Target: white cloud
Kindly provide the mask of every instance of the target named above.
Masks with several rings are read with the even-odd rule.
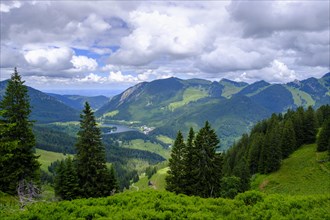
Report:
[[[72,67],[72,63],[70,62],[73,55],[73,51],[69,48],[48,48],[44,49],[38,49],[27,51],[24,55],[24,56],[26,60],[31,66],[47,70],[64,70],[68,69]]]
[[[103,83],[105,80],[105,78],[100,76],[93,73],[90,73],[90,74],[84,77],[85,78],[77,79],[77,81],[82,82],[97,83]]]
[[[269,54],[269,49],[265,51],[265,46],[261,44],[256,48],[255,46],[256,42],[250,39],[242,39],[231,37],[232,38],[224,37],[219,37],[213,45],[214,49],[208,52],[208,50],[200,56],[199,62],[196,63],[196,67],[205,72],[212,73],[221,73],[230,71],[234,71],[255,69],[259,69],[268,65],[271,60],[271,56]]]
[[[133,32],[128,36],[123,38],[121,42],[121,48],[111,56],[111,60],[116,63],[132,65],[142,65],[147,64],[154,60],[158,59],[164,56],[169,56],[179,58],[187,57],[198,54],[205,46],[206,35],[207,31],[203,25],[197,24],[193,24],[185,17],[178,14],[175,16],[161,13],[157,11],[149,12],[135,11],[130,13],[130,23],[134,28]]]
[[[83,70],[92,71],[96,69],[98,65],[95,59],[89,58],[85,56],[73,56],[71,60],[71,62],[76,70],[81,71]]]
[[[108,76],[107,80],[111,82],[123,82],[125,83],[138,82],[138,81],[137,77],[133,77],[133,76],[129,74],[127,75],[123,75],[121,71],[116,71],[118,72],[110,72],[109,76]]]
[[[7,13],[11,11],[9,10],[16,8],[20,8],[22,5],[22,3],[18,1],[4,1],[0,3],[0,13],[2,12]]]
[[[235,79],[241,81],[252,82],[260,80],[266,80],[267,82],[276,83],[284,83],[292,81],[298,78],[296,72],[293,70],[289,69],[287,65],[284,63],[276,59],[271,62],[269,66],[259,70],[255,70],[249,71],[243,73],[238,77]]]

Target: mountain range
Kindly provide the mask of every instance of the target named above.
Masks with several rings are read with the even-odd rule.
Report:
[[[326,73],[321,79],[311,78],[300,81],[296,80],[286,84],[273,84],[263,81],[259,81],[251,84],[223,79],[219,81],[211,81],[200,79],[192,79],[184,80],[177,78],[162,79],[149,82],[143,82],[129,88],[120,94],[115,96],[110,99],[104,96],[88,97],[73,95],[46,94],[28,86],[28,91],[31,100],[32,112],[31,118],[39,123],[44,123],[72,121],[77,121],[84,102],[88,101],[96,111],[96,116],[105,123],[129,123],[138,126],[144,125],[155,128],[150,134],[156,136],[161,135],[174,138],[178,130],[182,130],[184,134],[191,127],[197,129],[203,126],[204,122],[208,120],[216,131],[221,140],[221,145],[224,150],[229,146],[241,135],[249,130],[256,122],[265,118],[274,113],[278,113],[301,106],[309,106],[318,107],[324,104],[330,104],[330,73]],[[3,97],[7,81],[1,81],[0,86],[0,99]]]
[[[96,115],[105,121],[115,121],[124,120],[132,123],[143,124],[157,128],[150,134],[159,135],[165,135],[173,138],[178,130],[182,130],[185,134],[191,126],[195,129],[202,127],[207,119],[212,125],[221,139],[223,148],[230,146],[239,136],[248,131],[254,123],[267,117],[273,113],[279,113],[302,106],[306,107],[310,105],[314,107],[318,107],[324,104],[330,104],[330,73],[326,73],[321,79],[311,78],[300,81],[296,81],[285,84],[271,84],[264,81],[260,81],[250,84],[242,82],[237,82],[226,79],[216,82],[199,79],[194,79],[184,80],[176,78],[170,78],[140,83],[115,96],[106,104],[96,111]]]

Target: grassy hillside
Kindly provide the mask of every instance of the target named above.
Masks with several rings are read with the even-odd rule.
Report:
[[[150,179],[151,183],[152,181],[152,186],[149,186],[148,183],[149,181],[147,176],[143,175],[140,178],[138,182],[131,185],[130,190],[133,191],[137,191],[149,189],[151,188],[157,190],[165,190],[166,182],[165,183],[165,178],[169,169],[169,167],[165,167],[157,171],[157,173],[153,175]]]
[[[321,153],[317,152],[315,143],[310,145],[305,145],[296,151],[288,158],[283,161],[280,170],[277,171],[268,175],[260,175],[258,174],[252,182],[252,188],[258,190],[268,193],[277,193],[293,195],[330,194],[330,162],[319,162],[326,158],[326,152]]]
[[[165,158],[169,158],[170,154],[170,151],[167,149],[165,149],[160,145],[156,143],[153,143],[149,141],[145,141],[141,139],[136,139],[124,144],[123,147],[128,148],[142,150],[147,151],[158,154]]]
[[[31,205],[23,211],[17,210],[6,210],[0,213],[0,219],[78,219],[181,219],[330,219],[330,214],[329,212],[330,200],[330,195],[306,196],[296,196],[268,195],[258,192],[248,192],[238,195],[234,200],[221,198],[213,199],[205,199],[198,197],[190,197],[183,195],[177,195],[167,192],[152,191],[148,190],[149,191],[127,192],[104,198],[94,199],[83,199],[70,201],[54,202],[41,202]]]
[[[207,92],[205,90],[192,87],[194,88],[189,88],[184,91],[183,95],[182,100],[175,102],[170,103],[169,106],[168,106],[171,111],[175,111],[174,110],[190,103],[191,102],[196,101],[203,98],[208,96]]]
[[[47,172],[48,170],[48,166],[50,166],[52,162],[56,161],[57,160],[61,160],[66,158],[71,155],[66,154],[65,156],[63,153],[58,153],[44,150],[38,149],[36,149],[36,155],[40,155],[40,158],[39,156],[38,160],[41,164],[41,169]]]

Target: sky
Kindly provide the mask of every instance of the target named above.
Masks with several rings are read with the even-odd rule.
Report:
[[[262,79],[273,83],[285,83],[296,79],[300,80],[312,77],[319,78],[330,70],[330,0],[268,1],[227,0],[219,1],[90,1],[47,0],[33,1],[1,1],[0,5],[1,25],[0,80],[8,79],[16,66],[27,85],[43,90],[53,91],[90,90],[109,90],[118,91],[123,90],[140,82],[171,77],[186,78],[200,78],[217,81],[223,78],[251,83]]]

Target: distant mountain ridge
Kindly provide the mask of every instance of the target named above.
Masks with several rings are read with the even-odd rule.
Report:
[[[114,97],[97,111],[96,115],[106,121],[118,121],[123,120],[140,124],[146,124],[156,128],[153,132],[154,135],[163,134],[173,137],[178,130],[188,130],[189,127],[198,128],[202,126],[205,120],[209,120],[214,128],[215,128],[225,147],[229,146],[240,135],[248,131],[254,123],[274,113],[284,112],[288,109],[293,109],[302,106],[306,107],[310,105],[317,107],[324,104],[330,104],[330,91],[329,72],[319,79],[311,78],[305,80],[292,82],[285,84],[271,84],[264,81],[260,81],[250,84],[223,79],[219,82],[200,79],[195,79],[183,80],[175,77],[147,82],[140,83],[129,88],[120,94]]]
[[[31,87],[27,87],[28,91],[28,94],[30,98],[31,110],[32,110],[31,115],[31,120],[35,120],[38,123],[44,123],[59,122],[79,120],[79,112],[65,104],[57,99]],[[0,101],[3,98],[8,81],[0,81]]]

